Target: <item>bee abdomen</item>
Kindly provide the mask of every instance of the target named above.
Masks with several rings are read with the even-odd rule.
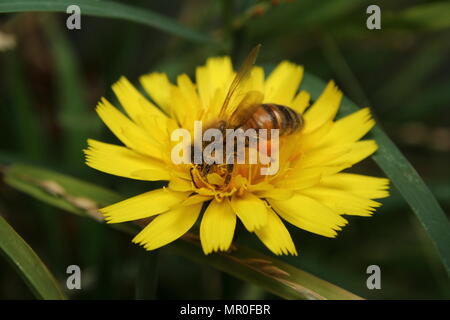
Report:
[[[288,107],[276,104],[261,104],[260,106],[252,115],[246,122],[245,127],[249,128],[262,129],[280,129],[279,134],[280,136],[292,133],[296,131],[301,128],[303,124],[303,120],[301,116],[295,111]]]

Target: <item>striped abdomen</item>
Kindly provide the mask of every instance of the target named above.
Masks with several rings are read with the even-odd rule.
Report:
[[[274,104],[261,104],[254,108],[252,113],[248,115],[248,118],[242,123],[241,128],[246,129],[250,128],[259,129],[279,129],[279,136],[290,134],[300,129],[303,125],[303,120],[302,116],[292,109],[285,106]]]

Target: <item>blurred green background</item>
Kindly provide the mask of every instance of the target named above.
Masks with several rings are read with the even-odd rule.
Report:
[[[100,173],[84,165],[82,150],[88,137],[113,143],[117,142],[93,111],[101,96],[114,100],[110,86],[123,74],[135,84],[138,76],[151,71],[164,71],[173,78],[184,71],[193,77],[195,68],[212,55],[231,54],[235,61],[240,61],[254,44],[262,43],[258,64],[264,66],[267,74],[283,58],[304,65],[306,71],[325,80],[334,79],[347,97],[360,106],[371,106],[378,121],[427,183],[447,213],[450,208],[450,1],[359,1],[343,0],[321,1],[304,0],[290,1],[154,1],[134,0],[123,3],[160,13],[194,29],[211,35],[220,42],[221,46],[190,42],[153,28],[124,21],[85,16],[82,9],[81,30],[68,30],[65,25],[68,15],[59,13],[0,14],[0,43],[9,36],[16,42],[10,49],[4,44],[0,53],[0,165],[19,162],[39,165],[84,179],[131,196],[157,186],[151,183],[133,181]],[[450,282],[431,244],[410,208],[393,187],[391,196],[372,218],[349,217],[350,223],[336,239],[328,239],[294,228],[290,229],[300,255],[281,259],[366,298],[375,299],[450,299]],[[130,299],[135,297],[135,280],[143,250],[130,242],[131,237],[86,219],[63,212],[31,198],[0,182],[0,213],[34,249],[61,283],[65,283],[67,266],[73,264],[81,266],[84,290],[67,291],[68,297],[78,299]],[[276,298],[270,294],[207,266],[196,264],[164,249],[158,251],[159,279],[156,298]],[[0,299],[32,299],[33,295],[8,263],[0,258]],[[366,267],[373,264],[381,266],[382,290],[367,290]],[[368,30],[366,9],[371,3],[381,6],[381,30]],[[237,240],[270,254],[253,236],[238,227]],[[378,176],[384,175],[370,159],[352,170]]]

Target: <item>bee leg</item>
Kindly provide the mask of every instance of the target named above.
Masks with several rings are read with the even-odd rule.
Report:
[[[194,164],[195,162],[195,148],[193,143],[190,148],[190,158],[191,164]]]
[[[210,171],[212,167],[212,165],[204,164],[202,167],[201,173],[202,171],[202,176],[204,176],[204,177],[208,174],[209,174]]]
[[[233,168],[234,170],[234,165],[232,162],[231,164],[227,164],[227,175],[225,179],[225,184],[228,184],[230,181],[232,176]]]
[[[192,172],[195,167],[191,167],[190,169],[190,173],[191,179],[193,183],[196,188],[199,188],[196,183],[194,177],[194,176]]]

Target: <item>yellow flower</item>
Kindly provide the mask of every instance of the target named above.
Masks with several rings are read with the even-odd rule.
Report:
[[[175,85],[163,73],[152,73],[141,77],[140,81],[151,101],[138,91],[126,78],[122,77],[112,88],[127,116],[120,112],[103,97],[98,105],[97,111],[102,120],[125,146],[119,146],[88,139],[89,148],[85,151],[87,164],[93,168],[114,175],[145,181],[169,180],[167,187],[147,192],[101,209],[107,223],[117,223],[148,218],[155,218],[132,240],[150,250],[156,249],[177,239],[187,232],[200,218],[200,239],[204,253],[229,250],[238,218],[249,232],[253,232],[275,254],[297,254],[293,241],[284,224],[284,220],[297,227],[322,236],[335,237],[347,221],[342,215],[370,216],[380,203],[372,200],[388,196],[388,179],[341,172],[376,152],[377,146],[374,140],[359,140],[375,125],[368,107],[335,121],[342,95],[333,82],[329,82],[320,97],[310,106],[308,92],[298,91],[303,73],[302,67],[286,61],[280,63],[266,79],[262,68],[254,66],[245,84],[245,90],[254,90],[263,93],[263,102],[288,106],[304,116],[304,127],[296,133],[280,138],[280,159],[278,172],[274,175],[261,176],[257,165],[235,164],[231,180],[225,181],[219,167],[202,179],[190,164],[175,164],[171,159],[171,150],[177,142],[171,141],[171,133],[178,128],[185,128],[192,133],[194,121],[201,119],[211,121],[217,117],[235,73],[228,57],[208,58],[206,65],[196,68],[196,84],[185,74],[179,76]],[[239,104],[238,97],[230,103]]]

